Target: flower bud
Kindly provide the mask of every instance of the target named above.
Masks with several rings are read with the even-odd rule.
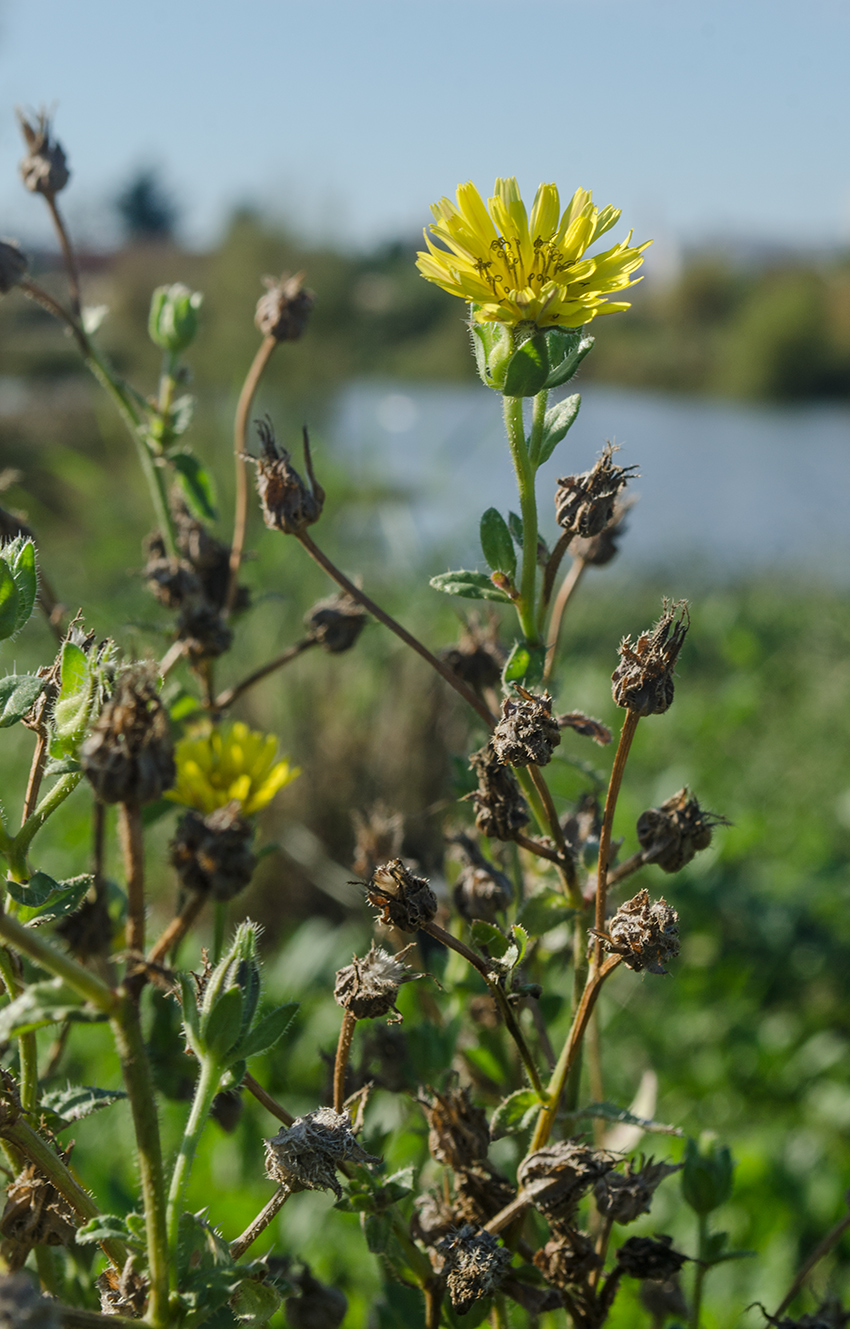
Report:
[[[697,852],[707,849],[711,845],[713,828],[718,825],[730,825],[726,818],[703,810],[696,799],[690,796],[687,788],[683,788],[659,807],[650,809],[642,813],[637,823],[637,836],[647,862],[652,862],[668,873],[676,873],[694,858]]]
[[[511,1252],[498,1244],[495,1237],[484,1229],[476,1229],[471,1223],[466,1225],[442,1240],[437,1249],[443,1261],[442,1272],[446,1280],[453,1310],[458,1314],[464,1314],[477,1302],[496,1291],[511,1261]]]
[[[428,1144],[430,1153],[435,1160],[457,1171],[469,1168],[486,1160],[490,1142],[490,1132],[485,1112],[482,1108],[472,1103],[468,1087],[455,1087],[442,1094],[434,1090],[419,1093],[419,1101],[425,1112],[429,1127]]]
[[[297,535],[320,519],[326,493],[314,478],[307,431],[303,434],[305,460],[310,486],[306,485],[292,464],[289,452],[277,444],[271,423],[268,419],[257,423],[264,456],[252,459],[257,468],[257,486],[264,521],[267,527]]]
[[[101,800],[108,803],[120,802],[139,805],[159,799],[174,783],[176,774],[168,715],[157,696],[155,669],[142,665],[128,669],[119,676],[113,694],[102,710],[92,730],[80,748],[80,759],[84,772]]]
[[[333,654],[343,653],[353,647],[366,623],[368,616],[363,607],[348,592],[341,592],[317,602],[305,617],[304,622],[312,638],[326,651]]]
[[[352,964],[338,971],[334,991],[334,998],[338,1004],[353,1015],[355,1019],[374,1019],[394,1011],[400,985],[421,976],[411,972],[400,960],[383,949],[373,945],[362,960],[355,956]]]
[[[149,336],[156,346],[173,355],[179,355],[186,351],[196,336],[198,325],[197,312],[203,301],[203,295],[199,292],[193,292],[184,283],[175,283],[169,286],[162,286],[155,289],[152,296],[148,324]]]
[[[437,899],[426,880],[415,876],[407,869],[402,860],[398,858],[375,868],[367,888],[367,901],[381,909],[381,921],[409,933],[415,932],[424,924],[431,922],[437,912]]]
[[[28,261],[17,242],[11,239],[2,239],[0,243],[0,295],[5,295],[17,285],[25,274],[28,267]]]
[[[672,1249],[672,1237],[660,1234],[656,1239],[645,1237],[630,1237],[616,1253],[617,1266],[622,1272],[634,1278],[664,1280],[676,1275],[689,1258]]]
[[[502,763],[517,767],[533,764],[541,767],[549,762],[555,747],[561,743],[560,729],[557,721],[552,715],[552,699],[550,695],[537,696],[522,689],[518,698],[506,697],[503,702],[502,718],[496,726],[491,741],[493,749]]]
[[[27,1274],[15,1273],[0,1276],[0,1329],[61,1329],[61,1321],[56,1303],[40,1295]]]
[[[674,695],[673,673],[690,624],[686,602],[671,603],[665,600],[662,615],[654,626],[639,636],[634,645],[628,635],[619,646],[621,661],[612,675],[613,697],[616,704],[642,717],[666,712],[672,703]]]
[[[240,815],[241,805],[237,799],[205,816],[196,810],[189,811],[178,822],[175,835],[170,844],[170,861],[177,871],[182,885],[186,890],[209,896],[215,902],[231,900],[248,885],[257,861],[251,850],[254,826]]]
[[[309,315],[315,303],[315,294],[303,286],[304,272],[291,276],[284,272],[279,279],[269,276],[262,278],[267,291],[258,302],[255,315],[255,325],[264,336],[272,336],[277,342],[298,340],[305,330]]]
[[[336,1113],[331,1107],[321,1107],[296,1119],[290,1127],[283,1127],[276,1136],[265,1141],[266,1171],[269,1177],[292,1192],[307,1190],[332,1190],[338,1199],[342,1199],[342,1190],[336,1177],[336,1167],[348,1158],[360,1163],[377,1163],[381,1161],[366,1152],[353,1136],[349,1112]]]
[[[515,839],[529,822],[529,815],[526,804],[512,771],[503,765],[490,740],[484,747],[470,756],[469,761],[478,779],[478,789],[471,795],[476,815],[476,828],[485,837],[508,841]]]
[[[605,1217],[621,1225],[633,1222],[642,1214],[650,1212],[653,1195],[659,1184],[668,1176],[680,1170],[681,1165],[672,1165],[661,1162],[656,1163],[650,1158],[638,1167],[630,1160],[625,1174],[611,1171],[597,1181],[594,1188],[594,1195],[599,1212]]]
[[[339,1289],[321,1283],[312,1276],[309,1266],[305,1266],[303,1273],[290,1279],[298,1288],[298,1296],[287,1298],[285,1302],[286,1322],[290,1329],[340,1329],[349,1308],[347,1298]]]
[[[550,1221],[569,1221],[582,1198],[598,1180],[614,1168],[618,1160],[613,1154],[572,1141],[562,1141],[531,1153],[521,1162],[517,1175],[518,1184],[527,1199]]]
[[[608,933],[601,936],[605,951],[620,954],[627,966],[637,972],[644,970],[658,974],[667,974],[663,963],[679,954],[678,913],[661,898],[651,903],[647,889],[642,889],[635,897],[621,905],[610,922]]]
[[[498,322],[477,322],[473,320],[470,325],[473,350],[479,375],[485,385],[499,391],[504,387],[508,366],[515,349],[512,336],[508,327]],[[477,307],[473,305],[473,313]]]
[[[17,115],[20,127],[27,149],[27,154],[20,164],[20,174],[26,189],[52,198],[57,193],[64,189],[68,182],[70,175],[64,150],[51,136],[51,126],[49,116],[42,110],[31,123],[19,109]]]
[[[697,1213],[703,1215],[710,1213],[728,1200],[731,1193],[734,1166],[730,1150],[725,1146],[719,1147],[715,1138],[704,1134],[699,1142],[689,1138],[686,1143],[681,1181],[682,1192],[687,1204]]]
[[[555,496],[556,520],[565,532],[587,539],[601,534],[613,519],[617,497],[636,468],[635,466],[624,468],[613,464],[612,458],[615,448],[608,442],[600,457],[590,471],[557,479],[558,489]]]

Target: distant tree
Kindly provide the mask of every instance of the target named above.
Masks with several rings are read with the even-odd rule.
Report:
[[[162,182],[156,168],[144,168],[135,175],[116,199],[116,209],[123,224],[127,237],[131,240],[167,240],[172,239],[179,211],[172,197]]]

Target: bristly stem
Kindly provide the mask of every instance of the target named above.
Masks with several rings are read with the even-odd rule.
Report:
[[[189,896],[178,913],[166,927],[148,954],[147,958],[148,962],[154,964],[162,962],[171,951],[175,949],[199,915],[206,902],[205,895],[196,892]]]
[[[225,604],[225,613],[230,613],[234,606],[238,588],[238,579],[246,537],[248,506],[248,486],[244,455],[247,449],[247,432],[249,415],[260,380],[278,342],[272,335],[267,335],[259,347],[243,384],[237,406],[234,425],[235,497],[234,529],[229,564],[229,579]]]
[[[689,1319],[689,1329],[699,1329],[701,1316],[703,1287],[708,1268],[706,1261],[709,1231],[708,1226],[708,1215],[704,1213],[697,1214],[698,1222],[698,1239],[697,1262],[691,1311]]]
[[[124,863],[128,903],[126,934],[127,949],[140,953],[144,951],[145,937],[144,854],[144,843],[140,809],[138,805],[122,803],[119,807],[119,833]]]
[[[222,692],[216,697],[214,705],[215,710],[224,710],[231,706],[244,692],[269,675],[297,658],[310,647],[318,644],[318,639],[311,636],[303,639],[263,666],[254,671],[236,684]]]
[[[202,1058],[190,1112],[173,1169],[167,1204],[167,1232],[168,1248],[172,1256],[172,1273],[177,1243],[180,1217],[193,1160],[222,1077],[222,1069],[213,1058]]]
[[[613,822],[617,801],[628,756],[640,717],[637,712],[628,710],[625,718],[613,764],[607,792],[600,838],[595,905],[595,929],[597,934],[594,950],[594,968],[599,970],[602,960],[602,937],[598,934],[605,933],[607,896],[608,868]]]
[[[524,636],[529,644],[535,644],[537,639],[535,616],[535,602],[538,534],[534,468],[526,441],[523,418],[523,398],[504,396],[503,401],[505,422],[517,483],[523,530],[523,542],[519,601],[516,607]]]
[[[75,789],[82,778],[82,772],[72,772],[61,776],[37,806],[11,842],[8,853],[11,873],[16,880],[21,881],[26,878],[26,855],[33,838],[49,817]]]
[[[18,1036],[18,1043],[20,1063],[20,1093],[21,1103],[24,1110],[31,1113],[36,1110],[38,1103],[38,1052],[35,1032],[31,1031]],[[11,1002],[24,991],[25,985],[23,980],[21,962],[19,957],[4,947],[0,947],[0,977]]]
[[[334,1111],[338,1113],[342,1112],[345,1099],[345,1075],[357,1019],[348,1009],[344,1009],[334,1064],[333,1087],[333,1103]]]
[[[60,978],[103,1013],[111,1015],[116,1007],[116,994],[94,974],[41,936],[38,931],[26,927],[8,914],[0,912],[0,937],[21,954],[26,956],[48,972]]]
[[[256,1080],[250,1073],[246,1073],[243,1079],[243,1085],[270,1114],[287,1126],[291,1126],[295,1122],[295,1117],[284,1109]]]
[[[261,1234],[278,1213],[292,1192],[286,1186],[280,1186],[262,1210],[241,1235],[230,1244],[230,1254],[235,1261],[241,1257]]]
[[[48,753],[48,735],[46,729],[39,724],[34,752],[25,795],[21,821],[22,826],[24,825],[36,807]]]
[[[342,573],[315,543],[306,531],[302,531],[297,537],[305,549],[319,566],[370,613],[417,653],[474,709],[490,730],[494,727],[495,719],[483,701],[441,661],[436,657],[420,642]]]

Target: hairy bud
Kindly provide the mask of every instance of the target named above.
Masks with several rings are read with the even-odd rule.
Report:
[[[271,422],[267,419],[257,424],[264,455],[252,459],[257,468],[257,485],[264,520],[267,527],[289,534],[299,534],[319,520],[326,495],[313,474],[308,435],[305,428],[303,435],[305,460],[310,487],[306,485],[292,464],[289,452],[277,444]]]
[[[266,1173],[272,1180],[294,1192],[305,1190],[332,1190],[338,1199],[342,1199],[342,1190],[336,1177],[336,1169],[344,1160],[375,1164],[381,1161],[367,1153],[359,1144],[352,1133],[349,1112],[336,1113],[331,1107],[321,1107],[296,1119],[291,1127],[283,1127],[276,1136],[265,1141]]]
[[[642,889],[635,897],[621,905],[610,922],[608,934],[602,937],[604,950],[622,955],[624,963],[636,972],[644,970],[658,974],[665,974],[664,962],[678,955],[680,948],[678,926],[678,913],[661,898],[651,903],[647,889]]]
[[[9,239],[1,239],[0,244],[0,295],[5,295],[17,285],[26,273],[28,266],[28,260],[16,241]]]
[[[23,1264],[31,1250],[37,1246],[70,1246],[74,1241],[76,1230],[75,1213],[69,1204],[46,1177],[31,1163],[27,1163],[8,1185],[6,1191],[6,1202],[0,1222],[0,1234],[17,1248],[13,1255],[7,1255],[7,1262],[18,1268]]]
[[[496,1291],[512,1258],[510,1251],[499,1245],[495,1237],[485,1230],[467,1224],[442,1240],[437,1249],[443,1259],[442,1272],[446,1280],[453,1309],[457,1314],[464,1314],[477,1302]]]
[[[256,865],[256,859],[251,850],[254,826],[240,815],[241,802],[234,800],[206,816],[195,810],[187,812],[178,823],[175,835],[170,844],[170,860],[186,890],[206,895],[218,903],[232,899],[248,885]]]
[[[261,296],[256,308],[255,323],[259,331],[265,336],[272,336],[277,342],[298,340],[303,334],[311,311],[315,303],[315,294],[303,286],[304,272],[291,275],[283,273],[279,279],[269,276],[262,278],[267,289],[265,295]]]
[[[80,748],[80,759],[84,772],[101,800],[108,803],[120,802],[139,805],[156,800],[173,785],[176,775],[168,716],[157,695],[154,670],[145,666],[136,666],[119,675],[114,693],[103,708],[91,732]]]
[[[504,841],[514,840],[529,822],[529,812],[513,773],[503,764],[489,741],[484,747],[470,756],[469,761],[478,778],[478,789],[472,795],[476,816],[476,827],[482,835]]]
[[[643,812],[637,823],[637,834],[646,861],[653,863],[669,874],[677,872],[694,858],[697,852],[707,849],[711,845],[713,828],[718,825],[731,825],[725,817],[702,810],[696,798],[690,795],[686,787],[658,807]]]
[[[400,985],[412,981],[421,976],[411,972],[398,958],[391,955],[385,950],[373,945],[362,960],[355,956],[352,964],[337,972],[334,990],[334,997],[337,1003],[357,1019],[374,1019],[394,1011]]]
[[[96,1280],[96,1286],[100,1295],[101,1311],[103,1315],[122,1315],[133,1319],[141,1317],[145,1311],[149,1286],[147,1278],[141,1273],[134,1271],[133,1259],[131,1255],[120,1272],[110,1265]]]
[[[599,536],[614,518],[617,496],[637,468],[633,466],[624,468],[614,464],[612,458],[615,448],[608,442],[592,470],[576,475],[559,478],[555,497],[556,521],[566,532],[586,539]]]
[[[537,696],[521,689],[519,698],[504,698],[501,719],[495,728],[491,741],[494,752],[504,764],[519,767],[531,764],[542,766],[551,760],[552,753],[561,741],[560,728],[552,713],[552,699],[550,695]]]
[[[367,888],[367,901],[381,909],[381,921],[409,933],[416,932],[422,925],[432,921],[437,911],[437,899],[426,880],[415,876],[407,869],[400,858],[376,867]]]
[[[304,623],[311,637],[328,653],[338,654],[349,650],[356,642],[369,617],[363,607],[348,592],[341,592],[317,602],[305,616]]]
[[[666,712],[672,704],[674,693],[674,670],[690,623],[686,602],[672,603],[665,601],[662,615],[654,626],[639,636],[634,645],[628,635],[621,643],[619,649],[621,661],[612,675],[613,697],[616,704],[642,717]]]
[[[31,192],[37,192],[51,198],[66,187],[70,176],[66,156],[62,146],[52,137],[50,118],[46,112],[41,110],[32,122],[18,109],[17,115],[20,128],[26,144],[27,154],[20,163],[20,172],[25,188]]]

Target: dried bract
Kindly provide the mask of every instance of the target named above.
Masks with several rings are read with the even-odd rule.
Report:
[[[134,1270],[134,1259],[131,1255],[120,1272],[113,1267],[109,1267],[96,1279],[96,1286],[100,1295],[101,1311],[103,1315],[122,1315],[131,1318],[141,1318],[145,1311],[149,1286],[147,1278]]]
[[[454,886],[453,897],[456,908],[462,917],[468,921],[479,920],[495,923],[497,915],[508,909],[513,899],[513,892],[510,880],[506,875],[491,865],[487,866],[470,864],[463,868]]]
[[[17,285],[26,273],[28,266],[28,260],[16,241],[9,239],[1,239],[0,244],[0,295],[5,295]]]
[[[575,559],[580,559],[587,565],[600,567],[609,564],[619,552],[619,542],[628,529],[625,518],[635,500],[629,500],[624,502],[616,501],[611,519],[599,534],[585,538],[577,535],[569,542],[569,553]]]
[[[237,799],[205,816],[196,810],[188,811],[178,822],[175,835],[170,844],[170,861],[178,873],[182,886],[187,890],[205,895],[219,903],[232,899],[248,885],[256,865],[256,859],[251,849],[254,831],[253,825],[240,815],[241,805]]]
[[[590,737],[598,746],[605,746],[611,743],[612,737],[610,729],[599,721],[579,711],[573,711],[557,716],[557,722],[560,728],[569,728],[583,737]]]
[[[581,1199],[599,1179],[617,1165],[616,1155],[572,1141],[562,1141],[531,1153],[521,1162],[517,1175],[520,1191],[550,1221],[569,1221]]]
[[[464,1314],[478,1301],[496,1291],[512,1258],[510,1251],[499,1245],[495,1237],[483,1229],[478,1229],[466,1223],[461,1229],[443,1239],[438,1249],[443,1258],[442,1272],[446,1280],[453,1309],[459,1314]]]
[[[0,1276],[0,1329],[61,1329],[62,1322],[55,1302],[40,1295],[27,1275],[22,1273]]]
[[[562,1289],[578,1283],[584,1283],[589,1275],[601,1265],[601,1257],[596,1253],[594,1240],[582,1231],[559,1224],[555,1224],[548,1242],[534,1254],[534,1263],[549,1283]]]
[[[676,873],[694,858],[697,852],[707,849],[711,845],[713,828],[718,825],[731,825],[725,817],[702,810],[696,798],[690,795],[686,787],[658,807],[643,812],[637,823],[637,836],[647,861],[651,861],[667,873]]]
[[[320,519],[326,493],[313,477],[308,435],[305,428],[304,435],[305,462],[310,483],[308,487],[292,464],[289,452],[277,444],[270,420],[258,421],[258,429],[264,454],[258,458],[252,458],[257,468],[257,486],[264,521],[267,527],[297,536]]]
[[[14,1244],[14,1250],[5,1252],[7,1265],[15,1270],[21,1267],[32,1249],[37,1246],[68,1246],[73,1243],[77,1226],[73,1209],[47,1178],[31,1163],[27,1163],[6,1188],[6,1202],[0,1222],[0,1233],[6,1241]]]
[[[673,1165],[662,1162],[656,1163],[650,1158],[636,1166],[634,1160],[629,1160],[625,1174],[610,1171],[595,1184],[594,1195],[599,1212],[604,1216],[621,1225],[633,1222],[642,1214],[650,1212],[654,1192],[663,1180],[681,1169],[681,1165]]]
[[[591,470],[577,475],[559,478],[555,497],[556,521],[566,532],[586,539],[600,535],[614,518],[617,496],[637,468],[633,466],[623,468],[613,463],[612,459],[615,448],[608,442],[601,455]]]
[[[346,966],[337,973],[333,996],[337,1003],[357,1019],[371,1019],[380,1017],[394,1011],[400,985],[420,977],[408,969],[399,959],[373,944],[364,958],[360,959],[355,956],[351,965]]]
[[[279,279],[271,276],[264,276],[263,283],[268,290],[258,301],[255,314],[255,325],[264,336],[272,336],[277,342],[298,340],[304,333],[310,313],[315,303],[315,294],[303,286],[304,272],[293,275],[284,272]]]
[[[347,1298],[339,1289],[323,1284],[313,1277],[308,1265],[301,1274],[289,1277],[298,1289],[298,1295],[285,1300],[286,1322],[293,1329],[339,1329],[345,1318],[348,1308]]]
[[[630,1238],[616,1252],[617,1264],[623,1273],[635,1278],[646,1279],[665,1280],[677,1274],[689,1258],[672,1249],[672,1237],[660,1234],[657,1238],[635,1237]]]
[[[472,794],[476,817],[476,827],[485,837],[508,841],[515,839],[529,822],[529,812],[513,773],[501,762],[490,741],[484,747],[470,756],[469,761],[478,778],[478,790]]]
[[[483,1109],[472,1103],[468,1087],[455,1087],[442,1094],[434,1090],[420,1093],[419,1101],[425,1111],[429,1127],[428,1144],[430,1153],[434,1159],[456,1171],[472,1167],[486,1159],[490,1143],[490,1133],[486,1115]]]
[[[516,1191],[507,1180],[486,1161],[479,1166],[469,1167],[455,1171],[455,1206],[460,1219],[479,1225],[484,1225],[516,1198]]]
[[[355,644],[368,619],[368,615],[359,602],[346,592],[341,592],[317,602],[305,616],[304,622],[310,636],[328,653],[337,654],[347,651]]]
[[[147,586],[159,603],[170,609],[180,609],[188,599],[201,593],[201,583],[190,562],[185,559],[166,556],[161,536],[157,533],[146,540],[147,560],[142,573]]]
[[[156,800],[175,783],[176,773],[168,715],[157,695],[155,669],[139,664],[119,674],[114,692],[102,710],[92,730],[81,746],[80,759],[83,770],[101,801],[109,803],[120,802],[139,805]]]
[[[362,1148],[353,1135],[348,1111],[338,1113],[329,1107],[321,1107],[296,1119],[290,1127],[283,1127],[276,1136],[265,1141],[266,1172],[269,1177],[292,1192],[307,1190],[332,1190],[339,1200],[342,1196],[342,1190],[336,1178],[336,1167],[348,1158],[360,1163],[376,1163],[380,1161]]]
[[[22,160],[19,167],[22,180],[27,190],[40,193],[51,198],[66,187],[70,176],[65,152],[59,143],[52,137],[50,120],[47,112],[41,111],[32,122],[18,109],[17,114],[20,128],[26,144],[27,154]]]
[[[552,699],[550,695],[537,696],[522,689],[519,698],[504,698],[501,719],[495,728],[491,741],[493,749],[503,764],[520,767],[532,764],[543,766],[551,760],[552,753],[561,741],[560,728],[552,713]]]
[[[426,880],[414,875],[407,869],[402,860],[398,858],[375,868],[367,889],[367,899],[369,903],[380,908],[382,923],[395,926],[408,933],[412,933],[433,920],[437,910],[437,899]]]
[[[642,889],[635,897],[621,905],[610,922],[608,934],[602,938],[604,950],[622,955],[624,964],[637,972],[644,970],[658,974],[668,973],[663,964],[678,955],[680,948],[677,911],[667,904],[663,897],[651,902],[647,889]]]
[[[673,673],[690,623],[686,602],[671,603],[665,601],[662,615],[654,626],[639,636],[634,645],[628,636],[619,644],[620,662],[612,675],[613,697],[616,704],[642,717],[666,712],[672,703],[674,695]]]

